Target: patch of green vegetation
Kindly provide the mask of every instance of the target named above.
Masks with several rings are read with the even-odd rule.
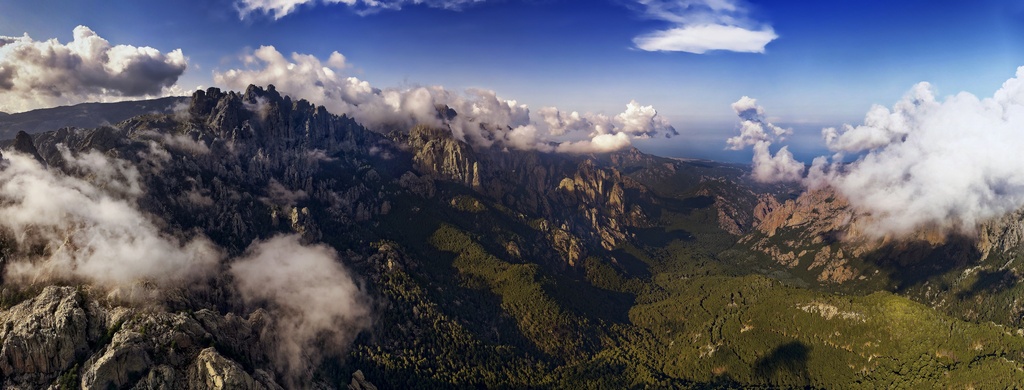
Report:
[[[899,295],[867,289],[856,295],[841,295],[825,286],[802,283],[817,274],[807,268],[814,257],[808,252],[796,268],[788,269],[759,252],[752,251],[718,226],[719,211],[691,189],[677,194],[676,201],[649,205],[653,226],[632,230],[633,236],[609,251],[592,247],[576,268],[544,255],[553,251],[540,231],[546,220],[512,211],[493,199],[475,213],[468,209],[453,213],[424,206],[409,214],[400,202],[382,224],[389,236],[406,247],[414,265],[385,273],[377,284],[387,303],[373,341],[357,342],[352,366],[361,369],[371,381],[384,387],[450,388],[481,387],[547,388],[834,387],[870,388],[885,387],[1005,387],[1023,383],[1024,337],[997,325],[965,321]],[[1013,306],[1014,276],[987,268],[987,272],[947,282],[946,290],[963,290],[963,307],[983,307],[976,296],[1005,296],[1005,306]],[[446,192],[455,207],[476,198],[458,191]],[[517,242],[522,256],[511,256],[505,248],[509,241]],[[887,281],[865,280],[860,285],[885,287]],[[784,239],[799,239],[799,231],[779,232]],[[1003,280],[1009,280],[1007,287],[988,288]]]
[[[525,340],[521,341],[512,334],[495,337],[508,331],[500,324],[494,324],[494,328],[488,327],[489,335],[474,331],[472,324],[458,317],[446,314],[454,309],[471,314],[486,323],[490,316],[489,307],[475,304],[469,297],[453,298],[440,304],[432,298],[431,292],[421,287],[421,282],[402,269],[394,269],[382,275],[379,287],[388,304],[378,321],[387,326],[377,327],[376,333],[379,343],[358,343],[352,354],[356,364],[376,383],[396,388],[427,388],[523,386],[538,383],[548,366],[532,355]],[[415,338],[410,338],[407,332],[415,332]]]
[[[546,291],[539,266],[535,264],[509,264],[488,253],[465,233],[450,225],[443,225],[431,236],[430,243],[439,250],[457,254],[453,266],[463,275],[472,280],[478,281],[492,292],[501,297],[501,306],[515,319],[524,335],[536,344],[537,348],[549,355],[565,360],[572,360],[586,349],[593,347],[597,330],[591,327],[586,320],[575,316],[562,308]]]
[[[98,350],[110,344],[115,336],[122,328],[126,321],[122,319],[111,326],[107,330],[104,334],[95,344],[93,349]]]
[[[68,390],[79,389],[81,386],[81,381],[78,373],[79,371],[79,366],[76,362],[74,366],[59,376],[55,383],[55,387],[60,390]]]
[[[0,291],[0,310],[7,310],[38,295],[42,290],[42,288],[37,286],[21,288],[13,286],[4,286]]]
[[[660,274],[656,281],[673,295],[664,301],[635,307],[629,314],[633,322],[649,331],[652,340],[628,348],[641,348],[635,355],[646,359],[648,364],[658,366],[669,376],[703,382],[728,380],[740,383],[779,386],[829,387],[841,383],[856,387],[919,387],[924,386],[957,387],[1020,383],[1024,376],[1020,371],[1024,338],[1010,334],[998,326],[971,324],[948,317],[908,299],[884,292],[862,297],[844,297],[785,286],[763,276],[679,278]],[[972,373],[1006,370],[1003,377],[997,380]]]

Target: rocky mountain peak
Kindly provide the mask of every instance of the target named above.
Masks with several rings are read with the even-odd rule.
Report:
[[[407,142],[414,152],[413,161],[419,171],[440,178],[461,183],[476,189],[481,187],[479,168],[476,155],[471,147],[467,144],[454,138],[450,130],[420,125],[410,130]]]
[[[351,129],[362,128],[350,118],[331,114],[322,106],[313,105],[305,99],[294,100],[290,97],[281,95],[273,85],[263,87],[250,85],[244,93],[224,92],[216,88],[210,88],[205,91],[197,91],[193,94],[189,112],[194,122],[214,133],[217,137],[227,140],[251,140],[254,147],[266,150],[281,150],[297,147],[307,149],[336,150],[347,136],[361,136],[352,133]],[[349,141],[348,147],[355,146]]]
[[[23,131],[19,131],[14,139],[13,149],[19,152],[33,156],[38,161],[43,164],[45,163],[35,145],[31,135]]]
[[[456,111],[447,105],[439,105],[435,107],[438,114],[438,118],[444,121],[450,121],[455,119],[458,115]]]

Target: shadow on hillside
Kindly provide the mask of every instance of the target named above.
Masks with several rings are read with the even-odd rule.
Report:
[[[593,286],[587,282],[557,275],[553,275],[554,283],[546,285],[545,291],[551,295],[564,309],[582,317],[602,320],[606,322],[624,324],[629,323],[629,311],[635,304],[636,300],[634,294],[608,290]]]
[[[620,271],[627,277],[646,279],[651,277],[650,266],[647,262],[637,257],[623,249],[616,249],[610,252],[610,258],[613,266]]]
[[[694,210],[707,208],[712,206],[715,202],[715,198],[708,196],[695,196],[681,199],[675,198],[667,198],[663,197],[659,198],[660,203],[668,210],[685,214],[688,214]]]
[[[809,372],[807,366],[809,357],[810,347],[798,341],[793,341],[777,347],[765,356],[757,360],[754,367],[755,375],[769,383],[804,384],[809,384]]]
[[[645,245],[656,248],[663,248],[672,242],[677,240],[684,241],[694,240],[694,236],[688,231],[681,229],[677,229],[671,230],[665,227],[655,227],[651,228],[635,229],[636,238]]]
[[[662,220],[670,214],[676,214],[684,216],[689,216],[696,210],[705,209],[714,205],[715,199],[709,196],[694,196],[683,198],[655,195],[651,202],[642,202],[643,207],[652,221]]]
[[[997,270],[995,271],[983,270],[978,272],[977,280],[967,289],[957,293],[958,299],[966,299],[974,297],[980,294],[995,294],[1007,290],[1011,288],[1020,282],[1020,277],[1011,270]]]
[[[864,256],[864,260],[869,263],[874,264],[887,273],[894,284],[894,292],[902,292],[910,288],[921,284],[933,278],[976,262],[982,256],[971,239],[962,235],[952,235],[946,239],[946,243],[936,246],[924,241],[918,241],[889,244],[875,251]]]

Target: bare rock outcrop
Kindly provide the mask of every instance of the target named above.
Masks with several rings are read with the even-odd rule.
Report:
[[[83,304],[83,297],[74,287],[45,287],[39,295],[0,313],[0,372],[6,378],[11,378],[18,382],[34,382],[51,380],[72,367],[77,360],[85,356],[88,352],[89,317]]]

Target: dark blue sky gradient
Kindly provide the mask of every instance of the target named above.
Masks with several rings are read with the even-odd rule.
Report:
[[[240,55],[261,45],[272,45],[284,53],[301,52],[324,59],[335,50],[347,56],[354,74],[378,87],[410,85],[442,85],[452,89],[485,88],[535,108],[552,105],[565,109],[616,114],[631,99],[657,107],[683,134],[668,142],[637,142],[643,148],[662,154],[742,161],[750,157],[743,152],[723,151],[724,139],[736,132],[736,119],[729,105],[745,94],[758,99],[774,122],[796,129],[790,148],[798,157],[821,154],[820,128],[848,123],[858,124],[871,104],[891,105],[918,81],[930,81],[943,96],[964,91],[988,97],[1024,63],[1024,4],[1009,0],[969,1],[750,1],[751,18],[773,27],[779,38],[767,45],[765,54],[714,52],[705,54],[646,52],[632,48],[633,37],[670,26],[641,16],[627,0],[496,0],[454,11],[416,6],[359,17],[345,5],[319,5],[302,9],[279,20],[258,16],[241,21],[230,0],[157,2],[130,0],[0,2],[0,36],[27,33],[37,40],[54,38],[67,43],[75,26],[85,24],[113,43],[151,46],[166,52],[180,47],[190,59],[190,69],[179,82],[182,87],[210,86],[214,69],[238,68]]]

